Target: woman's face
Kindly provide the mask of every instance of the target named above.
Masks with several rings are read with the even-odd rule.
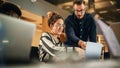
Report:
[[[63,19],[59,19],[52,25],[51,30],[54,34],[60,35],[62,32],[64,28],[64,23]]]

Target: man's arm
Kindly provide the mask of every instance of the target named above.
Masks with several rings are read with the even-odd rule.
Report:
[[[80,39],[75,35],[75,31],[74,31],[73,27],[72,23],[73,25],[72,21],[71,21],[68,19],[65,20],[66,29],[65,27],[66,35],[66,36],[74,42],[79,46],[84,49],[86,48],[85,42]]]
[[[65,30],[67,38],[68,38],[77,44],[80,39],[75,35],[75,30],[74,32],[72,21],[68,19],[65,20],[65,26],[66,24]]]

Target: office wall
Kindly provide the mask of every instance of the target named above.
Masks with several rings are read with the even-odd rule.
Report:
[[[62,15],[65,19],[70,13],[69,12],[57,7],[57,6],[51,4],[43,0],[37,0],[37,2],[31,2],[31,0],[7,0],[10,2],[20,5],[22,9],[24,9],[32,12],[38,15],[41,15],[46,17],[46,13],[49,11],[54,10],[60,13],[60,15]]]

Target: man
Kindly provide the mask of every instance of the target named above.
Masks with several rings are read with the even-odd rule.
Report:
[[[87,41],[96,42],[96,26],[93,18],[92,15],[91,16],[88,12],[87,14],[86,11],[85,2],[82,0],[74,0],[73,5],[74,13],[71,14],[73,15],[69,15],[65,20],[65,25],[66,25],[65,29],[66,35],[67,38],[65,43],[67,46],[74,47],[81,47],[83,49],[87,48],[86,47],[86,43]]]

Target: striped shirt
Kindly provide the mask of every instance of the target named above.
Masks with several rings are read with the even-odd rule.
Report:
[[[56,42],[53,37],[52,37],[50,33],[45,32],[43,33],[42,34],[39,45],[42,46],[42,47],[46,52],[52,56],[56,56],[57,52],[65,51],[65,48],[60,40],[61,39],[57,39],[60,41],[57,43]]]

